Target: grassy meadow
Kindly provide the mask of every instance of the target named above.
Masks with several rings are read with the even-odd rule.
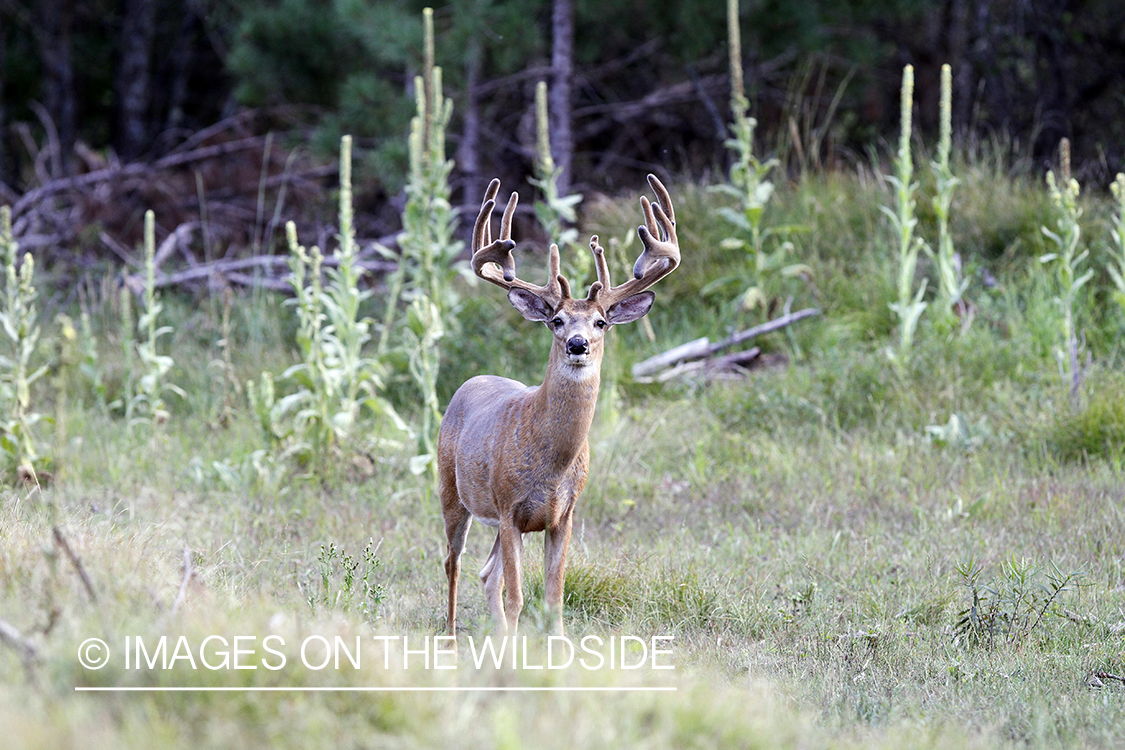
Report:
[[[972,312],[953,317],[933,305],[922,314],[911,350],[896,351],[896,243],[883,213],[893,191],[878,171],[828,172],[778,186],[764,213],[765,226],[795,228],[767,241],[801,272],[753,269],[716,210],[730,199],[693,183],[671,183],[684,262],[660,284],[650,321],[610,332],[588,484],[577,511],[566,583],[565,625],[570,639],[668,636],[675,670],[474,668],[467,638],[482,639],[492,628],[476,573],[492,544],[492,531],[474,523],[463,563],[459,669],[404,668],[374,636],[408,637],[412,648],[445,630],[444,532],[430,474],[410,471],[418,444],[384,419],[364,416],[350,445],[334,444],[317,456],[286,456],[280,437],[272,446],[246,396],[244,384],[272,371],[280,394],[294,387],[281,373],[301,359],[297,309],[267,292],[187,297],[164,291],[157,348],[173,360],[161,377],[183,393],[153,390],[168,416],[130,422],[112,404],[130,379],[121,344],[121,300],[108,284],[87,284],[88,355],[59,366],[56,312],[79,319],[79,302],[54,304],[48,276],[40,277],[40,364],[56,364],[32,386],[33,435],[54,481],[7,487],[0,507],[0,723],[5,747],[770,747],[1118,747],[1125,738],[1125,409],[1121,343],[1125,318],[1108,271],[1114,203],[1102,186],[1090,185],[1079,200],[1085,265],[1096,273],[1075,297],[1082,381],[1078,408],[1055,353],[1062,345],[1059,277],[1039,258],[1052,249],[1040,227],[1056,225],[1042,175],[984,151],[959,164],[951,225]],[[512,311],[498,288],[456,280],[456,306],[441,340],[436,392],[442,406],[466,377],[490,372],[537,383],[546,362],[550,334]],[[793,310],[814,305],[823,313],[759,340],[769,364],[734,379],[634,383],[631,364],[701,335],[716,339],[779,314],[790,296]],[[125,666],[124,639],[184,641],[194,650],[214,635],[212,663],[242,635],[256,669]],[[631,195],[586,198],[581,229],[602,236],[619,279],[640,248],[626,238],[641,216]],[[525,537],[527,604],[520,624],[537,664],[544,654],[541,541]],[[400,351],[385,356],[380,397],[413,425],[422,400]],[[363,645],[363,667],[303,665],[298,645],[316,635]],[[377,691],[76,692],[76,686],[144,688],[396,688]],[[933,237],[932,177],[921,168],[917,233]],[[80,645],[103,638],[113,655],[101,670],[80,666]],[[762,291],[763,305],[746,311],[733,302],[752,283]],[[286,666],[265,667],[263,641],[272,634]],[[523,254],[520,276],[541,278],[540,255]],[[491,692],[400,688],[614,688]],[[381,319],[382,286],[362,310]],[[933,264],[922,255],[915,280],[935,278]]]

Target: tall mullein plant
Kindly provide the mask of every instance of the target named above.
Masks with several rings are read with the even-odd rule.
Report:
[[[442,94],[442,70],[434,64],[433,10],[427,7],[424,11],[424,74],[415,78],[417,113],[412,120],[409,142],[410,156],[410,175],[399,243],[402,252],[399,267],[389,283],[390,289],[380,348],[386,350],[399,297],[409,302],[407,325],[402,328],[402,342],[409,361],[409,371],[420,391],[423,405],[418,432],[418,453],[411,462],[411,470],[420,475],[429,466],[436,484],[436,444],[441,412],[437,397],[437,381],[440,365],[439,342],[448,330],[456,326],[455,316],[460,300],[452,284],[457,274],[471,275],[465,264],[457,262],[463,243],[454,240],[456,213],[450,203],[449,176],[455,163],[445,157],[445,133],[452,111],[452,102]]]
[[[895,359],[901,364],[908,358],[919,319],[926,306],[923,300],[928,281],[924,278],[915,293],[913,286],[918,257],[925,244],[923,239],[914,235],[917,222],[914,196],[919,184],[914,181],[912,153],[912,116],[914,79],[912,66],[906,65],[903,71],[901,94],[901,128],[895,175],[887,177],[895,190],[895,204],[893,208],[884,206],[879,207],[890,219],[898,248],[899,264],[896,302],[890,304],[890,308],[899,319],[899,341]]]
[[[1069,140],[1063,139],[1060,144],[1061,184],[1052,170],[1047,172],[1046,180],[1053,209],[1055,229],[1043,225],[1042,232],[1057,247],[1057,251],[1045,254],[1039,258],[1040,263],[1054,266],[1057,274],[1059,293],[1058,302],[1062,311],[1063,346],[1056,353],[1062,375],[1068,384],[1071,404],[1074,409],[1079,408],[1082,373],[1080,365],[1075,306],[1081,289],[1093,276],[1093,270],[1082,268],[1089,255],[1088,249],[1079,251],[1081,240],[1080,217],[1083,211],[1076,205],[1080,192],[1079,182],[1071,177]]]
[[[387,281],[388,291],[378,347],[381,355],[392,347],[400,301],[411,302],[421,294],[437,306],[443,319],[450,324],[460,301],[452,282],[456,275],[467,273],[467,265],[456,262],[464,243],[453,240],[457,224],[456,212],[450,202],[449,178],[455,163],[446,157],[445,143],[446,129],[452,114],[452,102],[442,94],[442,69],[435,65],[433,15],[431,7],[423,10],[423,74],[414,78],[416,113],[412,119],[408,139],[409,171],[406,189],[407,199],[402,216],[403,229],[397,238],[401,253],[397,259],[399,264]]]
[[[798,229],[794,227],[764,227],[764,212],[774,192],[774,185],[767,177],[779,163],[777,159],[760,160],[754,153],[754,136],[758,120],[749,116],[749,103],[744,90],[742,71],[738,0],[728,0],[728,38],[731,87],[732,136],[724,143],[736,156],[730,170],[730,184],[714,186],[713,190],[732,196],[737,202],[737,208],[723,207],[718,212],[722,218],[743,233],[743,237],[733,237],[723,240],[722,247],[729,249],[741,249],[746,255],[750,267],[748,286],[739,294],[738,305],[743,310],[761,309],[765,313],[769,300],[765,289],[767,277],[778,272],[787,278],[811,273],[811,269],[802,263],[786,264],[786,257],[793,249],[792,241],[777,241],[768,251],[767,241]],[[715,288],[726,283],[731,277],[724,277],[708,287]]]
[[[297,315],[296,341],[303,361],[286,369],[281,378],[296,382],[298,390],[275,403],[273,383],[264,372],[260,392],[248,386],[248,395],[256,412],[263,412],[263,405],[271,410],[276,437],[294,439],[287,451],[310,458],[317,465],[331,442],[330,379],[324,377],[324,353],[321,342],[326,320],[322,305],[323,287],[321,271],[324,257],[317,245],[309,249],[299,243],[295,224],[291,221],[286,224],[290,273],[288,280],[295,295],[285,303],[294,307]],[[285,429],[279,425],[292,418],[292,429]]]
[[[954,249],[952,234],[950,230],[950,217],[953,195],[959,180],[953,175],[950,164],[952,138],[951,133],[951,67],[947,64],[942,66],[941,78],[940,135],[937,160],[931,166],[935,178],[936,190],[932,203],[938,222],[938,244],[936,258],[938,269],[938,304],[942,317],[951,317],[956,309],[964,305],[963,296],[969,282],[962,278],[961,271]]]
[[[135,389],[125,404],[126,419],[130,429],[140,424],[159,425],[167,421],[169,416],[164,399],[165,394],[171,392],[183,398],[185,394],[183,390],[165,380],[175,363],[170,355],[160,353],[160,340],[173,333],[173,327],[158,324],[163,308],[155,283],[155,214],[150,210],[145,213],[144,236],[145,261],[146,275],[142,297],[143,309],[137,319],[136,328],[139,335],[135,345],[137,358],[141,371],[141,377],[133,381]]]
[[[1125,174],[1118,173],[1114,181],[1110,186],[1115,202],[1115,212],[1112,221],[1111,235],[1110,258],[1107,269],[1116,288],[1113,296],[1124,313],[1125,311]]]
[[[562,172],[554,163],[551,151],[547,82],[539,81],[536,87],[536,109],[537,143],[534,176],[528,181],[541,191],[543,198],[533,203],[536,217],[545,232],[549,242],[555,242],[562,248],[572,250],[562,254],[564,266],[563,273],[578,287],[582,286],[592,267],[592,254],[587,251],[582,253],[577,246],[578,230],[572,226],[566,226],[577,221],[576,207],[582,200],[582,194],[559,195],[557,180]]]
[[[39,458],[31,430],[43,416],[31,410],[31,385],[48,371],[46,365],[33,369],[33,359],[36,355],[40,332],[35,301],[38,293],[33,284],[34,260],[30,253],[25,254],[20,263],[18,244],[12,234],[10,209],[6,205],[0,211],[0,246],[5,267],[5,299],[0,315],[7,351],[0,355],[0,397],[3,401],[3,421],[0,425],[0,448],[8,459],[9,469],[30,480],[35,478],[35,464]]]
[[[295,296],[286,302],[296,308],[298,326],[297,341],[303,360],[285,371],[281,378],[296,383],[296,391],[278,400],[272,378],[265,372],[259,384],[248,383],[247,394],[270,451],[282,447],[282,457],[293,455],[304,457],[317,472],[329,471],[327,459],[331,452],[356,441],[362,435],[356,427],[364,408],[391,420],[400,429],[406,428],[390,405],[380,394],[384,384],[384,369],[378,357],[364,356],[365,348],[372,338],[373,320],[362,315],[362,306],[372,293],[359,287],[362,273],[354,237],[351,170],[351,136],[341,139],[338,248],[329,267],[318,246],[309,250],[299,243],[293,221],[286,225],[290,254],[290,282]]]
[[[731,124],[732,136],[724,144],[737,155],[730,172],[731,187],[735,190],[729,192],[741,202],[746,217],[739,217],[734,223],[750,232],[752,250],[760,255],[762,244],[761,219],[766,205],[773,193],[774,185],[766,179],[770,171],[779,164],[775,158],[762,163],[753,152],[757,120],[749,115],[749,102],[745,95],[742,71],[738,0],[728,0],[728,32],[729,64],[731,79],[731,97],[730,104],[733,120]]]
[[[378,395],[383,387],[384,370],[378,358],[364,356],[364,349],[372,338],[373,320],[361,314],[361,306],[373,293],[359,286],[362,269],[359,264],[355,239],[352,182],[352,137],[347,135],[341,138],[338,246],[335,255],[336,264],[326,269],[327,282],[320,301],[328,324],[321,332],[323,370],[336,400],[332,421],[333,431],[341,438],[353,437],[355,423],[364,405],[377,414],[393,416],[388,403]]]

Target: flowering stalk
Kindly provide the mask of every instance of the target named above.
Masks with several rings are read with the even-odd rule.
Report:
[[[936,194],[931,201],[938,221],[938,242],[937,253],[939,310],[943,316],[949,316],[958,305],[963,305],[962,298],[969,281],[962,279],[960,266],[957,260],[949,224],[953,194],[960,181],[953,175],[949,163],[951,148],[951,67],[947,64],[942,66],[940,117],[940,135],[937,161],[931,165],[935,176]]]
[[[927,304],[922,300],[927,286],[927,280],[923,279],[917,291],[913,292],[914,277],[919,253],[925,244],[922,238],[913,236],[918,221],[914,214],[915,204],[914,194],[919,184],[913,180],[913,169],[911,139],[914,75],[913,66],[907,65],[903,71],[901,94],[901,128],[898,155],[896,161],[896,174],[887,177],[896,190],[894,210],[885,206],[880,208],[890,219],[898,241],[899,265],[898,288],[898,299],[889,306],[899,319],[899,342],[897,354],[901,363],[909,353],[918,321]]]

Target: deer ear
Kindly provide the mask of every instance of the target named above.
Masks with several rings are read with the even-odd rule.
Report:
[[[519,287],[513,287],[508,294],[508,299],[513,306],[525,319],[536,322],[546,322],[553,314],[553,309],[540,296]]]
[[[642,317],[650,311],[655,299],[655,294],[650,291],[645,291],[623,299],[611,306],[606,312],[606,318],[609,323],[615,325],[634,321]]]

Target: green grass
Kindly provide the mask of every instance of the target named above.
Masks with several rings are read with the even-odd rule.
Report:
[[[25,664],[19,645],[0,644],[0,724],[11,747],[590,747],[1117,747],[1125,736],[1125,686],[1111,678],[1089,687],[1094,673],[1125,675],[1125,521],[1117,318],[1100,310],[1106,278],[1081,300],[1093,362],[1082,410],[1072,413],[1052,355],[1055,289],[1033,268],[1042,197],[998,170],[979,167],[958,188],[953,227],[970,273],[976,317],[964,335],[934,329],[923,315],[911,363],[900,372],[888,359],[894,279],[876,209],[885,188],[873,178],[828,175],[780,188],[765,221],[808,226],[795,258],[814,269],[810,281],[772,290],[825,313],[761,344],[791,357],[790,367],[759,370],[743,381],[639,386],[625,376],[632,362],[689,339],[748,323],[722,296],[700,297],[700,289],[737,259],[718,245],[728,229],[706,212],[716,198],[694,186],[674,186],[684,265],[658,287],[651,342],[640,326],[619,328],[606,365],[622,378],[618,413],[595,421],[590,479],[577,511],[566,583],[566,627],[570,638],[671,635],[676,670],[474,670],[384,669],[376,634],[421,639],[444,632],[444,545],[440,512],[427,482],[409,474],[410,445],[375,456],[336,454],[343,470],[327,482],[217,471],[216,464],[238,467],[262,445],[242,399],[226,427],[217,417],[226,391],[215,371],[222,306],[165,298],[176,364],[168,376],[188,397],[167,399],[172,418],[157,430],[129,432],[121,420],[102,413],[77,376],[71,386],[58,481],[42,491],[15,487],[0,498],[0,618],[17,628],[36,656]],[[544,331],[520,320],[493,289],[464,290],[463,334],[443,342],[442,403],[463,379],[485,371],[535,381],[542,375],[548,343]],[[78,665],[78,644],[98,636],[119,650],[124,636],[201,640],[211,634],[284,638],[284,670],[125,670],[120,658],[96,672]],[[973,598],[957,568],[972,560],[983,566],[977,582],[1010,593],[1010,562],[1081,573],[1076,587],[1014,641],[958,638],[958,624]],[[266,295],[235,301],[232,362],[239,383],[297,362],[290,311]],[[75,693],[74,686],[675,687],[677,692],[375,692]],[[462,657],[492,626],[476,575],[492,543],[491,531],[474,524],[466,551],[460,609]],[[298,644],[310,634],[364,640],[363,669],[316,670],[300,665]],[[542,540],[527,536],[524,631],[541,654]],[[107,384],[113,392],[122,381],[112,298],[93,312]],[[632,199],[591,207],[586,230],[620,238],[640,217]],[[387,395],[408,415],[418,404],[408,379],[391,380]],[[92,582],[95,601],[52,535],[58,527]],[[972,439],[932,439],[956,414]],[[344,554],[360,562],[369,543],[379,561],[346,574]],[[360,581],[365,572],[382,595],[370,612]],[[47,387],[36,393],[38,411],[53,411]],[[981,283],[982,266],[997,277],[994,287]]]

